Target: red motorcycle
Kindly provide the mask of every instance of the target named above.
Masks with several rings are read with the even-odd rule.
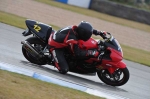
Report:
[[[100,53],[101,53],[98,58],[86,58],[78,59],[75,57],[73,57],[72,52],[68,49],[66,48],[64,52],[64,54],[69,66],[69,71],[86,75],[84,74],[90,75],[88,74],[95,75],[96,75],[97,72],[98,77],[105,83],[112,86],[120,86],[126,84],[129,79],[129,72],[127,68],[125,63],[122,61],[123,57],[123,53],[120,45],[116,39],[109,33],[105,34],[107,35],[106,39],[97,41],[92,38],[91,38],[87,41],[86,42],[81,40],[79,41],[79,45],[80,49],[85,50],[94,49],[99,50],[100,48]],[[33,34],[33,36],[31,36],[27,39],[26,40],[21,42],[23,44],[22,47],[22,52],[25,58],[32,63],[40,65],[46,65],[44,64],[54,65],[54,60],[48,48],[48,40],[51,34],[55,32],[56,31],[52,29],[52,27],[43,23],[32,20],[26,20],[26,24],[28,28],[22,33],[24,35],[22,36],[27,36]]]

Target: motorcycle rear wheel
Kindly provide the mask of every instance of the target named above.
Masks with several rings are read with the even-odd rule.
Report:
[[[119,68],[111,75],[107,69],[103,69],[97,72],[97,74],[101,81],[102,81],[108,85],[115,86],[121,86],[125,84],[125,82],[126,84],[129,79],[130,74],[129,76],[129,69],[128,71],[127,67],[122,69],[120,68]]]
[[[46,61],[40,61],[38,60],[30,54],[27,50],[23,48],[23,45],[22,47],[22,52],[25,58],[32,63],[39,65],[45,65],[46,63]],[[44,48],[45,46],[45,44],[36,37],[31,37],[25,40],[27,41],[32,45],[33,45],[34,48],[34,45],[39,45]]]

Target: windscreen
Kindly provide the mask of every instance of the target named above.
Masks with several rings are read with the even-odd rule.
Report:
[[[112,42],[113,46],[114,45],[118,51],[122,50],[120,45],[116,39],[113,39]]]
[[[116,39],[112,37],[110,37],[112,38],[108,40],[110,41],[105,42],[105,46],[110,47],[118,51],[122,52],[122,49],[120,45]]]

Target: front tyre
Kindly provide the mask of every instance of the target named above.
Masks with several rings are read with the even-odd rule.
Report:
[[[107,69],[103,69],[97,72],[98,77],[105,83],[112,86],[121,86],[125,84],[125,82],[126,84],[129,79],[129,70],[126,68],[128,67],[124,68],[120,68],[116,69],[114,73],[112,74],[111,75]]]

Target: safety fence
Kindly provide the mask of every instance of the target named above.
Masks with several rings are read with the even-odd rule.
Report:
[[[131,20],[143,23],[148,24],[150,25],[150,20],[149,22],[150,16],[150,12],[145,10],[135,8],[130,6],[126,6],[122,4],[120,4],[106,0],[56,0],[56,1],[64,3],[71,5],[77,6],[90,9],[100,12],[115,16]]]

